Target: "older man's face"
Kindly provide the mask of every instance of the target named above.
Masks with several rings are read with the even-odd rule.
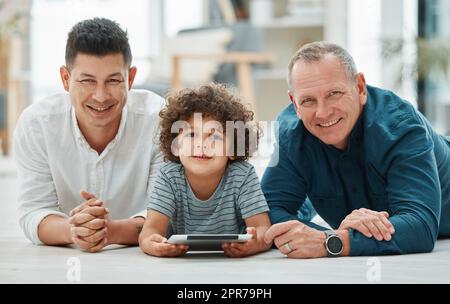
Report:
[[[359,73],[355,79],[349,79],[345,69],[336,56],[330,54],[325,56],[319,62],[309,63],[298,61],[293,67],[291,74],[291,89],[289,95],[296,109],[297,115],[302,121],[307,130],[326,144],[332,145],[341,150],[347,149],[348,139],[353,128],[362,112],[366,99],[366,88],[364,76]]]

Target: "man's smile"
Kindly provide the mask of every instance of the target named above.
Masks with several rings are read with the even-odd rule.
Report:
[[[111,109],[116,105],[113,104],[109,106],[98,107],[96,106],[87,105],[87,106],[89,109],[99,113],[103,113],[106,112]]]
[[[329,121],[325,123],[320,123],[316,125],[320,127],[323,128],[327,128],[335,125],[341,121],[343,119],[341,118],[337,118],[337,119]]]

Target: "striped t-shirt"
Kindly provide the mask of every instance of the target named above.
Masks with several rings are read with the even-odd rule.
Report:
[[[171,232],[175,234],[208,233],[226,234],[237,233],[244,233],[246,228],[244,220],[249,217],[269,210],[260,186],[259,180],[252,165],[243,161],[239,162],[230,162],[219,185],[213,195],[208,200],[203,201],[196,198],[185,175],[183,165],[176,163],[167,163],[162,166],[147,208],[164,214],[171,219]]]

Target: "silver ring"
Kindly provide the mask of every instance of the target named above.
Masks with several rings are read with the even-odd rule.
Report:
[[[285,247],[285,248],[288,252],[289,253],[293,251],[294,250],[290,247],[289,242],[286,243],[282,246]]]

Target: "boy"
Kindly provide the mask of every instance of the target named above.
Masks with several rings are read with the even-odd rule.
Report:
[[[211,233],[227,234],[247,232],[252,235],[252,239],[244,243],[223,244],[222,248],[228,257],[244,257],[269,249],[271,244],[265,244],[263,239],[265,232],[270,226],[267,204],[261,190],[258,178],[253,167],[246,161],[255,150],[259,135],[258,127],[253,123],[253,112],[248,110],[222,85],[213,84],[200,87],[198,90],[187,89],[168,97],[166,106],[160,113],[161,123],[160,146],[166,160],[172,161],[162,166],[149,202],[147,219],[139,239],[140,247],[145,253],[156,256],[180,256],[187,252],[189,246],[169,244],[166,238],[169,226],[174,234]],[[238,128],[229,128],[231,124]]]

